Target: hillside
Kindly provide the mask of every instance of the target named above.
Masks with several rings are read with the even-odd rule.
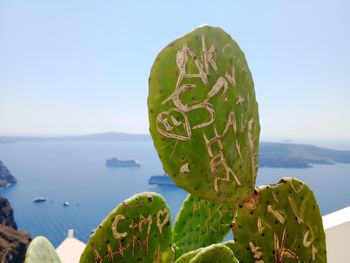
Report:
[[[296,168],[305,168],[310,167],[314,164],[323,164],[346,163],[350,163],[350,151],[345,151],[335,150],[318,147],[312,145],[298,144],[275,143],[267,142],[261,142],[260,144],[259,165],[262,167],[273,167]]]
[[[310,167],[314,164],[350,163],[350,151],[344,151],[328,149],[306,144],[276,143],[267,142],[260,142],[259,163],[260,167],[272,167],[295,168],[305,168]],[[13,137],[9,136],[5,137],[0,137],[0,142],[7,143],[30,141],[34,142],[47,141],[147,141],[151,140],[150,136],[145,134],[135,134],[112,132],[104,133],[76,136],[46,137]]]

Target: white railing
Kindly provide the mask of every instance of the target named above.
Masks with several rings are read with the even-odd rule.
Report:
[[[327,257],[329,263],[350,263],[350,207],[348,207],[337,211],[323,217],[323,223],[326,235]]]

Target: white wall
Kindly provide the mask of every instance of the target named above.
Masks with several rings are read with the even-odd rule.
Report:
[[[330,214],[323,217],[323,223],[326,235],[327,257],[329,263],[350,263],[350,207],[348,207]]]

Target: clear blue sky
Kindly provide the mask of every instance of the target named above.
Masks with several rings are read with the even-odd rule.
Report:
[[[263,138],[321,138],[350,140],[350,1],[333,0],[257,1],[167,1],[108,1],[12,1],[2,0],[0,4],[0,135],[48,135],[81,134],[110,131],[148,133],[147,100],[149,71],[158,52],[169,42],[202,24],[210,24],[222,27],[238,42],[245,53],[254,78],[257,97],[259,104]]]

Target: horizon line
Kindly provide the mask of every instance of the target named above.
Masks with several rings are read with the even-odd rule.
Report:
[[[70,133],[50,134],[30,133],[24,134],[26,133],[10,134],[0,134],[0,138],[12,137],[17,137],[24,138],[22,137],[39,138],[53,138],[76,137],[80,137],[96,135],[118,134],[121,135],[144,136],[151,136],[150,132],[144,133],[133,132],[121,131],[105,131],[101,132],[77,133]],[[304,136],[306,137],[296,136],[285,137],[275,136],[261,136],[259,141],[277,141],[287,143],[292,143],[296,141],[317,141],[324,140],[338,142],[350,142],[350,138],[340,138],[318,137],[310,137]]]

